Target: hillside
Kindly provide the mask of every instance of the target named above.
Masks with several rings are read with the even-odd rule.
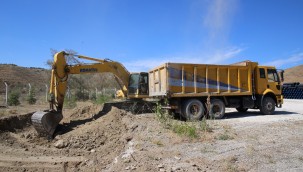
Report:
[[[32,87],[34,87],[37,94],[41,93],[44,97],[45,89],[45,84],[49,85],[51,71],[46,69],[30,67],[30,68],[25,67],[21,67],[13,64],[0,64],[0,94],[4,95],[5,91],[5,86],[3,82],[7,82],[9,86],[10,91],[16,89],[21,90],[22,94],[27,94],[28,90],[28,83],[30,83]],[[68,82],[71,89],[77,89],[86,90],[94,94],[96,87],[99,91],[105,88],[119,88],[119,87],[112,74],[106,73],[101,74],[97,73],[95,74],[89,74],[89,78],[87,75],[70,75],[68,78]]]
[[[298,65],[300,66],[296,66],[291,68],[286,69],[285,72],[284,76],[285,80],[284,82],[286,83],[289,82],[298,82],[303,83],[303,65]]]
[[[15,87],[21,88],[22,92],[26,90],[27,87],[28,89],[28,83],[29,83],[38,90],[41,91],[45,90],[45,84],[48,84],[49,82],[50,73],[49,70],[41,68],[37,68],[31,67],[32,68],[22,67],[12,64],[0,64],[0,74],[1,72],[0,79],[0,83],[1,81],[0,88],[0,93],[4,93],[5,91],[5,86],[3,82],[7,82],[8,86],[9,85],[10,89],[12,89],[17,88]]]

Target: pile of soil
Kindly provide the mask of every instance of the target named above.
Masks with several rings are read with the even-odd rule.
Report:
[[[1,129],[0,140],[3,140],[0,145],[1,155],[0,162],[0,171],[20,171],[22,168],[29,171],[48,169],[62,171],[62,169],[70,169],[79,170],[93,167],[97,170],[102,170],[106,168],[108,164],[111,164],[114,159],[122,153],[126,145],[131,139],[128,134],[129,126],[125,122],[124,118],[131,120],[133,116],[124,111],[114,107],[101,111],[99,106],[90,104],[86,104],[69,111],[55,133],[55,138],[49,141],[44,138],[39,138],[35,130],[29,122],[31,114],[9,117],[0,120]],[[15,166],[16,162],[19,166]]]

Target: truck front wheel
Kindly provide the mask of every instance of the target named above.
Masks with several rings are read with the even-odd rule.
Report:
[[[262,103],[261,101],[260,109],[261,113],[265,115],[270,115],[274,113],[275,109],[275,102],[272,98],[267,96],[268,97],[264,97]]]
[[[186,101],[185,101],[182,107],[182,114],[186,119],[187,120],[191,120],[191,121],[195,120],[199,120],[204,116],[204,112],[205,110],[203,105],[200,100],[194,99],[190,99]]]
[[[219,99],[214,99],[210,101],[212,102],[211,103],[209,112],[209,116],[212,118],[219,119],[223,118],[223,117],[225,113],[225,105],[223,101]]]

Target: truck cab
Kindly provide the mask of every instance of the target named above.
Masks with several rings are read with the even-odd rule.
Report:
[[[283,71],[279,74],[275,67],[267,66],[258,66],[256,69],[255,73],[257,74],[255,81],[256,81],[256,94],[263,97],[259,100],[263,101],[263,98],[267,96],[267,97],[271,97],[275,102],[275,104],[278,108],[283,103],[282,88],[281,83],[283,80]],[[281,76],[282,78],[279,77]]]

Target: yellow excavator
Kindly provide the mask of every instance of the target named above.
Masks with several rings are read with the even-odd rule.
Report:
[[[102,73],[106,72],[108,73],[112,73],[120,86],[122,90],[118,91],[119,97],[125,97],[129,99],[139,99],[148,98],[148,73],[144,72],[136,73],[130,73],[121,63],[117,62],[107,59],[98,59],[80,55],[72,55],[75,57],[88,60],[94,61],[96,63],[88,64],[83,64],[69,65],[66,61],[65,56],[70,55],[63,51],[54,55],[54,59],[51,74],[50,91],[49,89],[50,97],[50,107],[48,110],[35,112],[31,117],[32,123],[34,127],[40,136],[52,137],[54,133],[57,126],[63,117],[62,112],[65,95],[67,88],[68,76],[71,74],[81,74]]]

